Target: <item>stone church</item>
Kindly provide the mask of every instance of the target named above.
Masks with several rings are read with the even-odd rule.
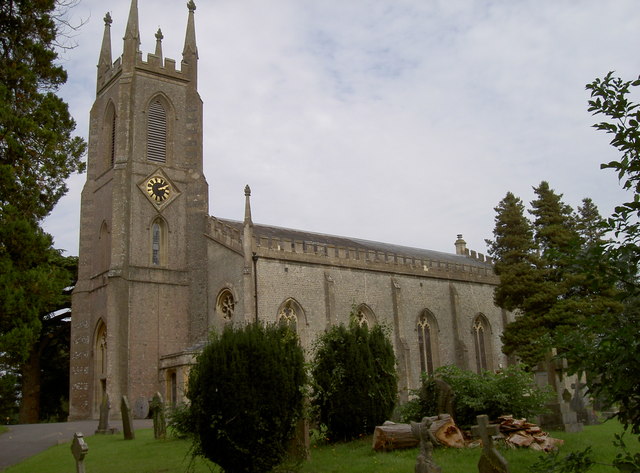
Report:
[[[297,332],[304,348],[309,349],[317,336],[333,324],[348,323],[352,311],[360,324],[384,324],[390,328],[398,364],[400,399],[407,399],[408,390],[418,386],[420,374],[449,363],[471,370],[497,369],[507,361],[500,349],[500,334],[512,316],[493,305],[493,290],[498,281],[489,259],[468,250],[460,234],[452,245],[452,254],[257,224],[253,222],[249,187],[244,188],[245,212],[236,222],[209,215],[208,185],[203,172],[203,104],[198,93],[198,54],[195,30],[195,4],[189,0],[181,64],[163,56],[162,35],[158,29],[155,51],[144,56],[140,50],[137,0],[132,0],[121,56],[112,59],[109,13],[105,18],[104,35],[97,68],[96,100],[91,108],[87,180],[82,192],[78,281],[74,291],[71,348],[70,419],[96,418],[104,393],[113,401],[112,416],[118,417],[119,398],[126,394],[137,416],[144,415],[148,401],[158,390],[170,404],[181,403],[190,366],[212,330],[220,330],[227,324],[242,324],[253,321],[290,324]]]

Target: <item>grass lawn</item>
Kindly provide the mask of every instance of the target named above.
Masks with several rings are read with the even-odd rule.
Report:
[[[90,449],[85,461],[87,473],[184,473],[190,465],[189,445],[187,441],[171,439],[159,441],[154,440],[152,429],[136,430],[136,440],[124,441],[122,435],[108,436],[92,436],[85,439]],[[334,445],[312,446],[311,459],[302,466],[303,473],[386,473],[409,472],[414,470],[417,449],[376,454],[371,448],[371,437],[358,441]],[[617,453],[612,444],[613,434],[621,432],[623,428],[614,420],[601,425],[586,427],[583,432],[575,434],[555,432],[551,435],[565,440],[565,444],[561,449],[561,456],[591,446],[596,461],[609,464]],[[67,473],[75,468],[68,443],[50,449],[15,466],[8,468],[4,473]],[[443,473],[472,473],[477,471],[477,463],[480,453],[480,449],[435,449],[434,459],[443,469]],[[541,453],[523,449],[509,449],[501,451],[509,463],[511,473],[526,473]],[[209,462],[199,459],[191,465],[194,473],[215,472],[220,471]],[[640,444],[634,436],[625,436],[627,445],[634,452],[640,452]],[[613,473],[617,471],[608,466],[596,465],[589,473]]]

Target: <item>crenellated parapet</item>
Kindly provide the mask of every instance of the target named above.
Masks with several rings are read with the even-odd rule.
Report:
[[[472,251],[465,255],[455,255],[407,248],[407,252],[388,250],[389,245],[379,244],[322,235],[324,241],[302,238],[289,238],[278,234],[291,234],[297,231],[254,225],[252,252],[259,258],[273,259],[312,264],[353,268],[374,271],[400,273],[427,277],[482,281],[491,284],[498,282],[489,258]],[[240,254],[244,254],[243,245],[243,223],[225,220],[210,217],[210,238]],[[299,231],[301,235],[308,236],[313,235]],[[341,244],[352,240],[353,245]],[[404,247],[391,247],[400,249]]]
[[[214,217],[210,217],[209,222],[209,237],[227,247],[243,255],[243,249],[242,230],[236,225],[231,225]]]
[[[473,264],[461,258],[457,261],[453,261],[435,258],[413,256],[396,252],[356,247],[341,246],[305,240],[293,240],[284,238],[256,236],[254,251],[257,257],[296,261],[307,263],[356,268],[365,270],[411,274],[430,277],[467,280],[484,280],[488,283],[497,283],[497,278],[490,264]],[[476,258],[475,261],[483,262],[485,261]]]
[[[124,72],[131,73],[135,70],[168,77],[186,82],[192,82],[195,89],[197,78],[197,48],[195,44],[195,33],[194,18],[195,5],[191,1],[188,6],[189,11],[183,56],[179,70],[175,59],[163,58],[162,49],[163,34],[159,28],[156,34],[156,47],[154,53],[148,53],[145,60],[142,53],[139,49],[140,41],[140,36],[138,24],[137,0],[132,0],[124,41],[123,55],[112,62],[111,55],[111,38],[110,31],[112,20],[108,12],[104,18],[105,26],[100,56],[97,67],[97,91],[99,92],[113,80]]]

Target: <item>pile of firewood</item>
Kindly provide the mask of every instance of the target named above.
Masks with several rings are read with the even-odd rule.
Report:
[[[530,448],[534,450],[549,452],[556,449],[565,442],[562,440],[551,437],[538,426],[523,419],[514,419],[513,416],[503,416],[498,419],[500,432],[505,437],[505,443],[509,446]]]

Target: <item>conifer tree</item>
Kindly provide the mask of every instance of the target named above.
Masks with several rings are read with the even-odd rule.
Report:
[[[523,362],[530,366],[537,365],[553,347],[563,354],[569,350],[575,335],[586,321],[605,311],[620,311],[620,305],[615,299],[615,289],[609,275],[607,259],[603,257],[599,241],[597,207],[587,198],[577,217],[570,207],[562,202],[562,195],[556,194],[544,180],[534,191],[537,197],[531,204],[530,214],[535,218],[531,224],[526,220],[522,203],[509,193],[496,209],[495,241],[489,242],[489,252],[495,260],[495,266],[500,282],[495,293],[496,305],[515,313],[516,319],[507,326],[502,336],[503,350],[508,355],[518,355]]]
[[[44,317],[59,298],[70,279],[58,252],[52,248],[52,238],[42,230],[41,223],[68,189],[64,181],[73,173],[84,169],[83,157],[86,147],[84,140],[73,136],[75,124],[64,101],[56,95],[57,88],[66,82],[67,74],[57,63],[57,47],[65,9],[73,5],[74,1],[36,0],[9,0],[0,2],[0,346],[1,362],[21,371],[30,363],[34,347],[39,341]],[[34,422],[39,419],[32,414],[23,418],[22,422]],[[23,403],[36,397],[24,394],[21,398]]]
[[[220,335],[214,334],[210,342],[203,350],[189,376],[187,395],[190,401],[188,421],[193,430],[194,453],[203,456],[222,467],[227,473],[266,473],[282,462],[293,434],[296,421],[301,417],[303,408],[303,389],[305,382],[304,358],[297,335],[287,326],[266,326],[257,323],[236,329],[228,325]]]
[[[319,337],[312,365],[313,388],[312,403],[319,413],[319,422],[327,428],[326,436],[332,441],[348,440],[371,433],[375,426],[389,419],[397,398],[397,377],[395,367],[395,358],[392,345],[382,327],[377,325],[370,329],[366,325],[360,326],[355,320],[354,313],[349,327],[342,325],[335,326]]]

